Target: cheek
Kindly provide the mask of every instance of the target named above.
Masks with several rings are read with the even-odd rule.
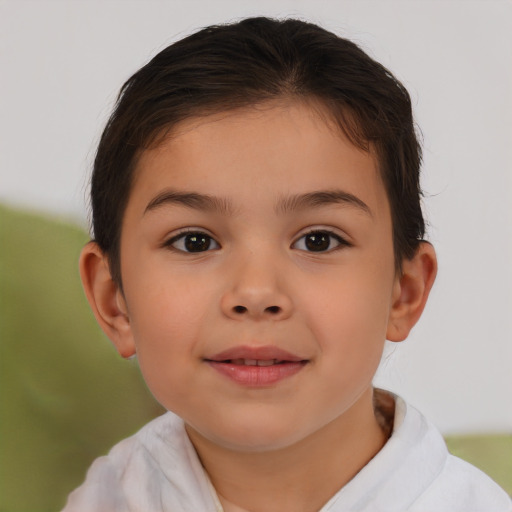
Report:
[[[186,387],[181,384],[190,380],[190,372],[194,372],[193,361],[193,356],[197,338],[197,324],[187,311],[182,302],[168,300],[168,294],[154,294],[155,301],[149,300],[143,304],[139,304],[138,314],[132,323],[132,330],[135,342],[138,363],[146,384],[158,402],[170,410],[186,399]]]
[[[179,353],[185,349],[190,350],[193,346],[196,331],[198,327],[201,307],[200,298],[193,293],[186,291],[178,296],[169,288],[157,288],[146,294],[140,294],[140,299],[133,302],[136,315],[130,318],[135,342],[140,357],[147,356],[146,352],[152,353],[156,359],[167,352]]]
[[[363,364],[367,363],[371,367],[378,365],[386,334],[390,306],[392,286],[391,272],[373,272],[371,267],[361,265],[361,269],[352,268],[350,272],[325,282],[323,287],[315,288],[318,292],[310,293],[307,297],[308,305],[303,306],[304,310],[309,312],[306,319],[320,346],[321,351],[330,354],[333,359],[344,364]]]
[[[191,359],[200,354],[201,327],[209,321],[204,317],[212,311],[213,291],[206,286],[178,273],[174,275],[161,271],[153,265],[152,269],[142,269],[133,279],[126,283],[126,293],[132,333],[136,347],[139,364],[149,386],[154,392],[152,384],[165,379],[172,379],[186,368]]]
[[[324,282],[323,286],[317,287],[305,297],[309,304],[306,308],[311,312],[309,316],[311,322],[316,322],[319,326],[324,325],[326,329],[338,327],[341,332],[354,334],[358,332],[370,334],[372,332],[385,332],[384,326],[387,322],[390,307],[393,284],[391,277],[376,274],[367,269],[363,269],[359,272],[347,272],[347,275],[329,279]]]
[[[165,258],[148,257],[141,259],[144,264],[138,266],[132,274],[126,290],[129,299],[128,304],[136,314],[134,326],[142,339],[147,332],[154,330],[161,330],[167,332],[169,336],[176,337],[182,332],[186,335],[188,331],[201,317],[205,309],[205,304],[210,301],[213,293],[212,284],[193,273],[183,270],[179,267],[171,268]]]
[[[370,385],[381,360],[385,341],[387,322],[386,306],[370,295],[355,292],[336,303],[326,303],[324,308],[326,321],[316,325],[316,337],[321,353],[320,361],[328,378],[324,381],[325,387],[322,393],[329,397],[332,389],[344,390],[344,399],[343,406],[348,406],[365,389]],[[317,318],[322,318],[320,311]]]

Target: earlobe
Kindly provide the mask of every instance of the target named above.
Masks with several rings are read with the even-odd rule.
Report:
[[[437,273],[437,261],[435,251],[432,245],[427,242],[421,242],[413,259],[404,259],[402,266],[402,274],[397,276],[393,292],[393,301],[388,323],[387,334],[387,340],[398,342],[406,339],[410,331],[419,319],[423,311]]]
[[[89,242],[82,250],[79,262],[80,275],[85,293],[98,323],[109,339],[113,342],[121,356],[126,358],[135,354],[135,347],[126,303],[120,288],[113,280],[110,272],[107,258],[95,242]]]

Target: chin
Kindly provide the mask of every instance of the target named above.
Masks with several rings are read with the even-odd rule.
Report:
[[[277,423],[270,423],[252,422],[250,426],[243,422],[236,423],[231,421],[228,425],[222,425],[226,428],[220,428],[206,432],[202,430],[202,435],[207,438],[211,442],[226,449],[241,452],[253,453],[273,451],[288,448],[308,435],[298,431],[295,424],[292,429],[289,422]]]

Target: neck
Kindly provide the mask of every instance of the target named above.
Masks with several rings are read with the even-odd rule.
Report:
[[[214,444],[187,426],[187,432],[216,490],[225,512],[270,512],[286,510],[301,512],[317,511],[341,488],[347,483],[372,459],[385,443],[387,439],[374,413],[371,387],[348,411],[298,443],[277,450],[261,452],[246,452],[236,451]]]

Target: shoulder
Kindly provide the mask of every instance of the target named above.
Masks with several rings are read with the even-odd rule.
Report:
[[[412,475],[429,466],[431,473],[429,479],[423,482],[424,486],[413,501],[409,509],[412,512],[423,512],[433,510],[440,512],[512,512],[512,501],[502,488],[483,472],[467,462],[449,453],[443,438],[435,426],[425,419],[423,415],[413,407],[398,399],[401,408],[407,411],[403,424],[403,429],[412,432],[418,431],[414,424],[422,423],[424,434],[415,438],[415,449],[421,458],[410,458]]]
[[[170,510],[183,510],[188,509],[209,510],[210,492],[203,472],[194,450],[187,436],[182,420],[171,413],[167,413],[149,423],[134,435],[122,441],[113,447],[108,454],[95,460],[89,469],[84,483],[69,495],[68,500],[63,512],[101,511],[118,512],[129,510],[134,511],[165,511],[167,505],[171,506]]]
[[[420,512],[434,508],[439,512],[452,512],[456,511],[465,512],[512,512],[512,500],[489,476],[467,462],[452,455],[448,455],[442,470],[425,491],[414,504],[410,510]]]
[[[136,472],[141,472],[140,479],[144,479],[144,474],[152,472],[153,460],[145,446],[151,445],[154,437],[158,438],[158,433],[168,424],[177,428],[175,417],[166,414],[147,424],[134,435],[121,441],[112,448],[107,455],[97,458],[92,464],[87,472],[85,482],[70,494],[64,512],[72,512],[85,509],[93,511],[98,510],[110,510],[115,511],[128,510],[126,489]]]
[[[378,454],[343,488],[333,498],[322,510],[332,512],[360,511],[378,512],[512,512],[512,503],[506,493],[484,473],[467,463],[449,454],[443,438],[438,430],[417,410],[399,397],[386,393],[394,399],[393,429],[391,437]],[[382,401],[377,394],[377,402]]]

